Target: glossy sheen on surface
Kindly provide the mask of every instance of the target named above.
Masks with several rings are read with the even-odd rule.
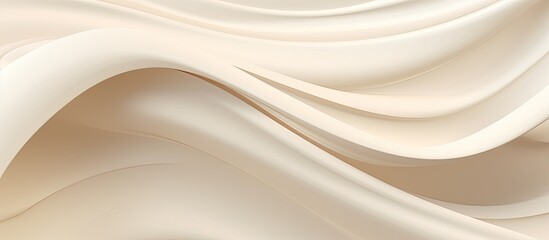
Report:
[[[152,1],[136,0],[78,1],[0,0],[0,239],[364,239],[549,239],[549,123],[549,1],[521,0],[412,1],[390,0],[299,1],[249,0]]]

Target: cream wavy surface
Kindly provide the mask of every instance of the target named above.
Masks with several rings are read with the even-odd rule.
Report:
[[[549,1],[522,0],[418,1],[384,0],[259,1],[245,0],[158,1],[132,0],[82,1],[1,0],[0,5],[0,239],[7,239],[407,239],[549,239],[549,73]]]

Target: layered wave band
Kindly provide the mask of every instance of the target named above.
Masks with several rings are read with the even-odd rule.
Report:
[[[0,225],[0,239],[510,239],[546,239],[549,220],[549,124],[549,2],[532,0],[422,1],[383,0],[379,1],[258,1],[240,0],[166,1],[111,0],[105,1],[9,1],[0,2]]]

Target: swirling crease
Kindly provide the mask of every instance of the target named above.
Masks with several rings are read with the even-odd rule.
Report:
[[[549,1],[524,0],[442,1],[427,0],[413,1],[280,1],[216,0],[176,2],[135,0],[67,1],[8,0],[0,3],[0,223],[0,239],[408,239],[546,239],[549,210],[549,145]]]

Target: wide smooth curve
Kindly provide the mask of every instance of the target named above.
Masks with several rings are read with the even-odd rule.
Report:
[[[455,1],[423,0],[346,0],[296,1],[282,0],[192,0],[188,1],[146,0],[64,1],[10,0],[0,1],[0,240],[76,239],[482,239],[549,239],[549,81],[549,0],[477,0]]]

